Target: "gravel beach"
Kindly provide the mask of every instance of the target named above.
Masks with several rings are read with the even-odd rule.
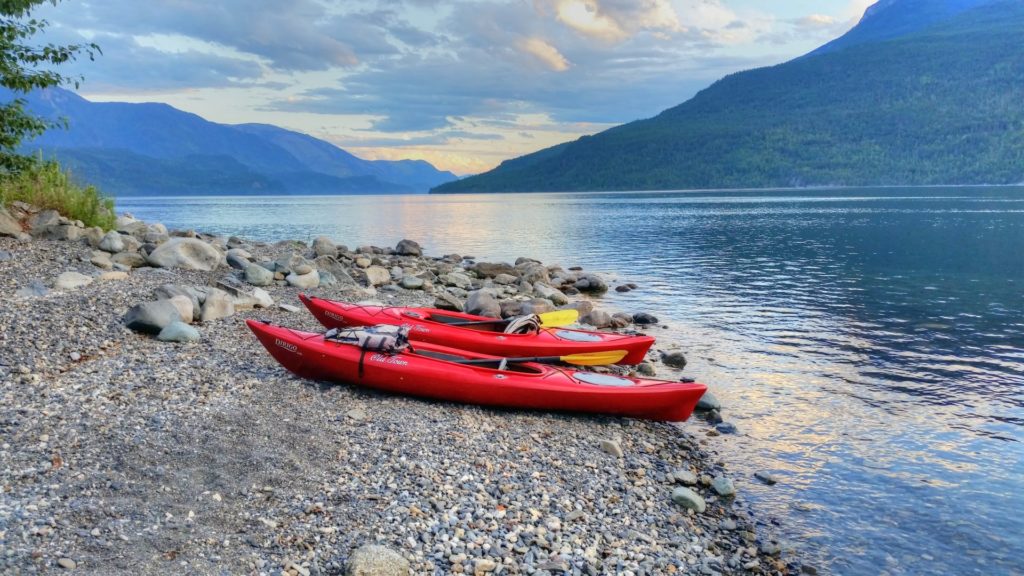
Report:
[[[340,300],[376,300],[395,304],[499,307],[504,313],[554,308],[562,299],[600,303],[599,277],[523,261],[488,269],[462,257],[426,258],[412,242],[389,249],[346,249],[322,239],[310,246],[294,242],[268,244],[174,232],[123,217],[115,238],[22,208],[9,214],[25,228],[20,237],[0,237],[0,573],[11,574],[72,572],[94,574],[771,574],[800,572],[799,565],[781,558],[772,534],[744,505],[741,479],[732,479],[714,454],[715,429],[698,416],[681,425],[617,418],[488,409],[379,394],[355,387],[304,381],[281,369],[245,327],[243,319],[258,318],[305,330],[321,330],[298,301],[299,292]],[[165,341],[125,326],[134,306],[171,296],[185,290],[183,322],[199,332],[199,342]],[[584,304],[583,318],[625,329],[636,326]],[[669,380],[683,375],[653,351],[647,369]],[[206,251],[190,242],[203,243],[218,255],[210,270],[202,270]],[[162,253],[178,249],[160,264]]]

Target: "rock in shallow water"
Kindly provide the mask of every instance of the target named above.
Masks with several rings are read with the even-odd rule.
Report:
[[[157,337],[158,340],[169,342],[185,343],[194,342],[199,342],[201,338],[199,333],[195,328],[179,321],[171,323],[160,331]]]
[[[397,245],[395,251],[398,255],[417,256],[422,256],[422,248],[417,242],[407,239],[402,239]]]
[[[662,352],[661,359],[663,363],[669,366],[681,369],[687,365],[687,361],[684,354],[678,351],[671,352]]]
[[[709,391],[706,391],[696,405],[696,410],[700,411],[721,410],[722,407],[720,402],[714,394]]]
[[[735,487],[731,479],[721,475],[718,475],[712,481],[711,486],[714,491],[721,496],[726,497],[735,495],[736,491]]]

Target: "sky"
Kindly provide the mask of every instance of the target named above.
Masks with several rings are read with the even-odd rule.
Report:
[[[103,52],[93,62],[82,58],[64,70],[85,78],[78,92],[93,101],[163,102],[219,123],[268,123],[313,135],[367,159],[423,159],[461,176],[484,171],[507,159],[658,113],[682,102],[727,73],[783,62],[805,53],[850,29],[874,0],[465,0],[453,3],[433,0],[90,0],[64,0],[55,6],[44,4],[33,14],[50,22],[41,40],[59,43],[95,42]]]

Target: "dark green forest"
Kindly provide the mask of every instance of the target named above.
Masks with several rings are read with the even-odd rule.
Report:
[[[432,192],[628,190],[887,185],[1004,184],[1024,182],[1024,1],[999,1],[964,12],[934,26],[895,39],[863,43],[823,53],[815,53],[780,65],[738,73],[725,77],[686,102],[655,116],[506,162],[490,172],[437,187]]]

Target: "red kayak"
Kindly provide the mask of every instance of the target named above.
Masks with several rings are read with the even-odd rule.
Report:
[[[631,365],[641,363],[655,339],[649,336],[620,334],[556,328],[542,328],[537,332],[526,334],[508,334],[503,332],[504,323],[499,319],[427,308],[366,306],[328,300],[300,294],[300,299],[321,324],[329,328],[340,328],[386,324],[411,326],[410,338],[416,341],[483,353],[487,355],[515,357],[552,356],[620,350],[627,354],[617,363]],[[481,324],[457,326],[451,322],[477,322]]]
[[[350,383],[394,393],[472,404],[529,409],[599,413],[662,421],[683,421],[689,417],[707,387],[702,384],[619,377],[530,362],[503,362],[500,358],[419,342],[408,348],[392,353],[370,351],[357,344],[329,339],[322,334],[297,331],[247,319],[247,324],[275,359],[292,372],[304,378]],[[484,362],[472,365],[461,363],[466,361]]]

